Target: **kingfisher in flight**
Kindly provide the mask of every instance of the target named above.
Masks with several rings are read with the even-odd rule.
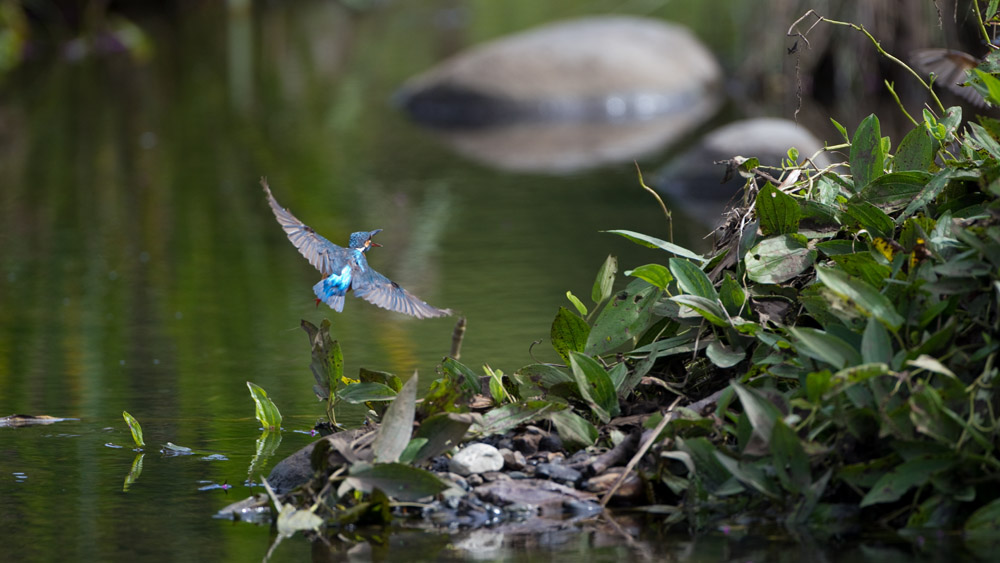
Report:
[[[281,207],[272,194],[266,179],[262,178],[261,183],[275,217],[294,246],[323,275],[323,279],[313,286],[317,304],[323,302],[336,311],[342,312],[347,292],[353,290],[354,295],[382,308],[420,318],[431,318],[451,315],[450,309],[439,309],[428,304],[413,295],[394,282],[370,268],[364,255],[371,247],[382,246],[371,239],[383,229],[351,233],[347,249],[332,243],[296,218],[289,210]]]

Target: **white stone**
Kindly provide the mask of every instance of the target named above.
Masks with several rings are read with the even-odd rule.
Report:
[[[502,455],[498,449],[490,445],[482,443],[472,443],[455,454],[449,463],[449,467],[452,472],[464,476],[499,470],[503,467],[504,461]]]

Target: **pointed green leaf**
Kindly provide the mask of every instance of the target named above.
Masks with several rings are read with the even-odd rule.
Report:
[[[800,206],[795,198],[776,188],[768,182],[758,193],[754,207],[760,223],[760,227],[764,236],[788,234],[797,232],[801,214]]]
[[[1000,499],[995,499],[973,512],[966,521],[964,527],[964,531],[967,536],[982,537],[993,539],[1000,535]]]
[[[858,279],[851,279],[844,273],[836,269],[828,268],[816,268],[817,276],[821,283],[866,315],[877,319],[893,331],[898,331],[904,322],[903,317],[897,312],[889,299],[867,283]]]
[[[419,463],[448,451],[459,445],[478,415],[453,413],[439,413],[422,421],[414,439],[425,439],[425,443],[421,446],[412,459],[412,463]]]
[[[726,313],[718,300],[713,301],[699,296],[682,294],[670,297],[669,300],[689,308],[699,315],[715,325],[728,328],[730,324],[726,317]],[[682,308],[680,314],[682,317],[686,316],[685,312]]]
[[[882,147],[879,119],[872,113],[860,123],[851,142],[850,157],[850,167],[854,180],[855,190],[859,191],[877,178],[884,174],[884,164],[885,156]]]
[[[380,463],[375,465],[365,464],[356,464],[351,467],[347,481],[349,485],[363,492],[370,492],[377,487],[390,497],[401,501],[412,502],[435,495],[446,489],[447,485],[431,472],[399,463]]]
[[[929,171],[934,164],[935,142],[927,132],[926,127],[917,126],[907,134],[901,142],[892,161],[893,171],[907,171],[911,170],[924,171]]]
[[[593,286],[591,298],[595,304],[599,304],[605,301],[611,294],[615,276],[618,267],[617,258],[609,254],[598,273]]]
[[[588,310],[581,300],[575,296],[572,292],[568,291],[567,290],[566,295],[567,299],[571,302],[578,311],[579,315],[584,316],[588,315]]]
[[[373,401],[390,401],[396,398],[397,393],[385,384],[370,382],[363,382],[348,385],[339,392],[340,399],[348,403],[357,404]]]
[[[895,228],[895,224],[891,218],[883,211],[868,201],[855,201],[847,205],[845,212],[846,215],[855,221],[874,236],[885,238],[891,238]]]
[[[774,423],[771,439],[770,451],[774,457],[773,466],[784,488],[790,492],[802,494],[806,492],[811,483],[811,477],[808,457],[799,438],[795,433],[782,419],[778,418]]]
[[[827,363],[838,369],[856,365],[861,363],[861,355],[848,343],[836,336],[816,329],[801,327],[790,327],[789,330],[799,343],[799,352],[807,356]]]
[[[447,357],[442,362],[441,366],[444,373],[454,382],[461,382],[461,386],[465,394],[469,395],[473,395],[480,392],[481,388],[478,374],[468,367],[451,357]]]
[[[862,338],[862,343],[861,350],[863,363],[875,363],[880,362],[886,364],[890,363],[894,354],[892,345],[889,334],[881,323],[873,318],[869,318]]]
[[[247,381],[246,383],[250,392],[255,405],[255,415],[265,430],[280,430],[282,417],[277,407],[268,397],[267,393],[262,388],[251,382]]]
[[[372,444],[372,449],[376,461],[380,463],[389,463],[396,462],[405,449],[411,438],[415,414],[416,393],[418,382],[418,375],[416,372],[405,382],[399,394],[386,410],[383,416],[377,435]]]
[[[503,433],[518,426],[538,419],[552,411],[564,409],[566,404],[559,404],[549,401],[539,400],[508,404],[492,409],[483,415],[481,420],[473,426],[472,431],[477,434],[484,436]]]
[[[728,368],[737,365],[747,357],[745,351],[727,346],[716,340],[711,342],[706,349],[706,355],[713,364],[721,368]]]
[[[143,435],[140,423],[129,413],[127,411],[123,411],[122,415],[130,431],[137,448],[143,448],[145,445],[143,439]]]
[[[887,213],[891,213],[907,207],[925,188],[932,177],[929,173],[918,171],[908,171],[904,172],[895,172],[881,176],[867,185],[855,196],[851,198],[850,203],[867,202],[881,209]]]
[[[577,448],[588,447],[594,444],[599,436],[599,432],[592,424],[569,409],[562,410],[550,413],[548,416],[556,426],[557,431],[559,436],[563,442]]]
[[[734,380],[732,386],[736,393],[755,433],[767,444],[770,442],[775,421],[781,416],[776,406],[754,389],[745,386]]]
[[[617,234],[646,247],[661,249],[679,256],[691,259],[701,263],[705,262],[705,258],[699,254],[677,245],[657,238],[627,230],[608,230],[602,232]]]
[[[551,327],[550,336],[553,347],[565,361],[569,363],[569,352],[574,351],[584,351],[591,329],[585,320],[574,314],[564,307],[560,307]]]
[[[707,299],[714,300],[718,299],[718,295],[712,283],[702,269],[686,259],[672,258],[668,261],[670,270],[677,281],[679,289],[687,294],[703,297]]]
[[[662,291],[642,280],[637,279],[615,295],[604,307],[587,334],[586,342],[582,351],[589,355],[600,355],[610,351],[627,342],[642,335],[653,322],[653,309]]]
[[[595,360],[589,356],[576,352],[570,352],[571,367],[581,395],[601,421],[607,423],[610,418],[619,414],[618,398],[613,384],[605,369]]]
[[[738,315],[746,303],[746,295],[743,289],[738,282],[736,282],[731,273],[727,271],[724,278],[719,291],[719,298],[725,309],[732,317]]]

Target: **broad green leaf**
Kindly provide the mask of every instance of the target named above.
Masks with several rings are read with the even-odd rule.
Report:
[[[850,203],[867,202],[890,214],[904,208],[923,191],[932,177],[926,172],[910,171],[906,172],[893,172],[879,178],[868,185],[857,195],[852,198]]]
[[[928,355],[922,354],[916,359],[907,361],[906,364],[915,367],[943,375],[953,378],[957,378],[955,374],[937,359]]]
[[[543,400],[537,400],[508,404],[501,407],[493,408],[482,416],[482,420],[473,425],[472,431],[479,435],[486,436],[503,433],[522,424],[536,420],[551,411],[564,409],[565,405]]]
[[[481,391],[481,387],[478,374],[468,367],[451,357],[447,357],[442,362],[441,366],[444,373],[454,382],[460,382],[462,388],[465,393],[473,395]]]
[[[623,290],[617,293],[606,304],[589,330],[582,351],[589,355],[600,355],[606,353],[635,338],[641,336],[653,321],[653,309],[662,291],[642,280],[636,279]],[[569,353],[581,351],[578,347],[568,351]]]
[[[397,393],[385,384],[370,382],[364,382],[351,384],[343,388],[339,393],[339,398],[347,403],[358,404],[373,401],[390,401],[396,398]]]
[[[807,356],[827,363],[838,369],[856,365],[861,363],[861,355],[848,343],[836,336],[816,329],[803,327],[790,327],[789,330],[799,343],[799,352]]]
[[[684,293],[701,297],[712,300],[718,299],[718,295],[712,283],[702,269],[687,260],[672,257],[669,261],[669,266],[670,270],[677,281],[679,287]]]
[[[855,190],[859,191],[877,178],[884,174],[884,166],[885,154],[882,149],[879,119],[872,113],[860,123],[851,142],[850,155],[849,159],[851,172],[854,179]]]
[[[661,249],[679,256],[691,259],[701,263],[705,263],[705,258],[699,254],[677,245],[657,238],[627,230],[608,230],[602,232],[617,234],[646,247]]]
[[[742,487],[731,487],[728,483],[731,479],[732,475],[726,467],[722,465],[716,455],[718,451],[714,445],[706,439],[701,437],[689,439],[677,437],[677,449],[688,454],[696,467],[691,476],[700,480],[707,491],[718,495],[720,490],[725,489],[732,493],[741,492]]]
[[[746,352],[742,350],[737,349],[727,346],[716,340],[711,342],[706,349],[706,355],[713,364],[721,368],[728,368],[737,365],[746,358]]]
[[[761,231],[765,237],[776,235],[788,234],[797,232],[801,214],[799,203],[795,198],[777,189],[768,182],[758,193],[755,203],[755,210],[760,223]]]
[[[738,316],[746,303],[746,295],[743,289],[738,282],[736,282],[731,273],[727,271],[724,278],[719,291],[719,298],[725,309],[731,316]]]
[[[780,416],[780,412],[777,407],[757,391],[741,384],[734,380],[731,384],[736,393],[755,433],[764,441],[765,447],[770,443],[775,422]]]
[[[855,196],[850,199],[850,203],[867,202],[879,208],[888,214],[907,207],[925,188],[932,177],[929,173],[917,171],[907,171],[905,172],[895,172],[879,177],[866,186]]]
[[[609,255],[601,266],[594,283],[591,296],[593,302],[598,305],[606,300],[611,294],[615,276],[618,270],[618,264],[617,259],[614,255]]]
[[[398,462],[409,465],[412,464],[417,454],[421,448],[425,446],[428,441],[428,438],[421,438],[413,437],[407,444],[400,456]]]
[[[380,463],[375,465],[365,464],[356,464],[352,466],[346,480],[350,486],[363,492],[370,492],[377,487],[390,497],[398,500],[412,502],[435,495],[446,489],[447,485],[431,472],[399,463]]]
[[[986,101],[995,107],[1000,105],[1000,81],[996,77],[977,68],[971,69],[977,81],[970,82],[974,88],[981,93]]]
[[[881,323],[873,318],[869,318],[862,337],[862,344],[861,349],[862,357],[862,361],[866,363],[875,363],[879,362],[887,364],[890,363],[894,354],[891,340],[889,334]]]
[[[581,300],[575,296],[572,292],[568,291],[567,290],[566,295],[567,299],[574,305],[578,312],[581,316],[585,316],[589,313],[587,307],[583,304]]]
[[[413,439],[425,439],[425,443],[421,445],[412,460],[413,463],[419,463],[452,449],[460,443],[478,415],[453,413],[439,413],[422,421]]]
[[[904,321],[903,317],[897,312],[889,299],[866,282],[856,279],[851,279],[844,273],[836,269],[828,268],[816,268],[817,276],[821,283],[864,313],[877,319],[893,331],[899,331]]]
[[[644,280],[652,285],[662,289],[666,289],[670,283],[674,279],[670,272],[665,266],[658,264],[647,264],[626,272],[625,275],[633,276]]]
[[[867,201],[855,201],[848,204],[845,213],[846,215],[858,223],[866,230],[870,232],[873,236],[885,238],[891,238],[895,228],[895,224],[891,218],[883,211],[878,207]]]
[[[917,126],[906,135],[900,143],[892,162],[894,171],[907,171],[911,170],[928,171],[934,166],[935,140],[931,138],[924,126]]]
[[[951,180],[960,176],[960,171],[951,168],[947,168],[936,174],[924,185],[920,192],[907,203],[905,209],[896,219],[898,223],[911,216],[919,210],[927,205],[937,198],[948,185]]]
[[[576,352],[570,352],[571,368],[581,395],[601,421],[607,423],[610,418],[619,414],[618,398],[613,384],[605,369],[595,360],[587,355]]]
[[[312,359],[310,369],[317,384],[314,390],[317,396],[322,400],[331,400],[343,378],[343,355],[338,341],[332,339],[329,334],[331,324],[329,320],[324,319],[319,328],[305,320],[301,320],[301,327],[307,334],[310,342]]]
[[[745,264],[747,275],[751,280],[761,283],[783,283],[802,273],[814,264],[817,255],[817,251],[808,247],[801,235],[781,235],[764,239],[746,253]]]
[[[615,365],[608,371],[608,375],[611,380],[616,392],[619,391],[621,386],[624,382],[629,370],[625,362],[620,362]]]
[[[519,369],[515,374],[526,377],[531,381],[544,389],[550,388],[560,383],[573,382],[573,377],[565,372],[553,366],[546,364],[530,364]]]
[[[373,370],[362,367],[359,370],[358,380],[363,383],[380,383],[389,387],[394,393],[398,393],[401,389],[403,384],[402,380],[395,374],[383,371]]]
[[[262,388],[251,382],[247,381],[246,383],[255,404],[255,415],[265,430],[280,430],[282,417],[277,407],[268,397],[266,392]]]
[[[793,493],[804,493],[812,483],[808,458],[799,438],[795,433],[780,417],[779,418],[775,420],[771,438],[770,451],[774,457],[773,466],[784,488]]]
[[[389,463],[396,462],[405,449],[411,438],[415,416],[416,391],[418,384],[418,375],[415,371],[412,376],[405,382],[399,394],[386,410],[372,445],[375,460],[380,463]]]
[[[563,442],[577,448],[588,447],[594,444],[599,436],[598,430],[588,421],[575,413],[570,409],[566,409],[550,413],[548,417],[555,424],[559,436]]]
[[[865,251],[848,254],[833,255],[832,260],[848,275],[860,278],[875,288],[882,288],[891,277],[892,268],[876,260],[872,252]]]
[[[135,444],[136,444],[137,448],[143,448],[145,445],[143,439],[143,435],[140,423],[129,413],[127,411],[123,411],[122,415],[129,428]]]
[[[875,483],[861,501],[860,506],[864,507],[879,503],[892,502],[899,500],[910,488],[925,484],[935,475],[951,468],[959,462],[958,458],[949,456],[945,458],[921,457],[905,461],[883,476]]]
[[[569,353],[573,351],[584,351],[591,329],[585,320],[571,312],[564,307],[560,307],[551,327],[550,336],[553,347],[567,364],[569,360]]]
[[[745,485],[749,486],[768,497],[775,500],[780,498],[779,492],[772,482],[761,468],[754,464],[749,462],[741,462],[729,457],[721,452],[716,451],[715,456],[721,464],[728,471],[738,480]]]

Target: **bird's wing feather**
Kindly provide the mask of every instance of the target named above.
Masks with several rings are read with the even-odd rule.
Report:
[[[424,302],[381,274],[368,267],[361,271],[356,272],[352,280],[352,288],[355,295],[375,305],[386,309],[420,318],[431,318],[451,315],[451,311],[447,309],[439,309]]]
[[[317,233],[310,227],[301,222],[287,209],[281,207],[272,194],[267,183],[266,179],[262,179],[261,184],[267,196],[271,208],[278,222],[284,230],[290,241],[306,259],[326,277],[338,268],[344,249],[334,244]]]

